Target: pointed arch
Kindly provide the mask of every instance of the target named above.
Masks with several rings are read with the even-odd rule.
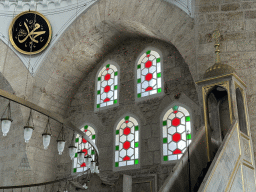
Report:
[[[188,146],[192,141],[191,132],[191,115],[187,109],[187,107],[176,103],[177,104],[174,104],[166,111],[162,117],[162,151],[162,162],[166,162],[174,160],[179,160],[182,156],[186,150]]]
[[[119,71],[119,67],[115,62],[111,61],[108,61],[103,64],[104,65],[102,66],[97,74],[96,79],[96,98],[95,111],[97,111],[101,109],[106,109],[110,107],[118,106],[119,102]]]
[[[127,114],[126,116],[122,117],[120,121],[118,123],[115,129],[115,137],[114,142],[115,140],[114,153],[114,170],[121,170],[133,168],[138,168],[139,166],[139,124],[137,120],[133,115],[129,115]]]
[[[163,70],[162,61],[163,59],[161,55],[161,52],[155,48],[149,47],[148,47],[140,54],[136,62],[136,79],[135,77],[136,91],[135,100],[138,101],[144,100],[150,98],[159,96],[164,94],[163,89]]]
[[[78,134],[77,135],[75,141],[75,146],[77,147],[77,151],[78,153],[81,149],[84,153],[85,151],[85,156],[87,155],[91,155],[92,159],[95,159],[95,151],[94,151],[92,146],[84,139]],[[87,170],[87,167],[85,163],[81,164],[79,163],[78,159],[78,155],[76,152],[75,157],[73,160],[73,169],[72,174],[82,172]],[[88,137],[95,143],[96,143],[96,133],[94,128],[92,127],[94,126],[86,125],[84,127],[80,129],[81,131],[85,132]]]

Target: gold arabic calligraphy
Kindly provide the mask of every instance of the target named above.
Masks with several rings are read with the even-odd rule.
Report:
[[[46,33],[46,31],[39,31],[35,32],[36,30],[40,28],[40,24],[36,23],[34,29],[30,31],[29,28],[32,28],[32,26],[27,27],[29,26],[25,23],[27,22],[24,22],[24,26],[25,26],[27,31],[23,30],[25,29],[20,29],[18,33],[18,39],[19,43],[24,43],[28,38],[28,36],[31,40],[30,44],[32,44],[32,41],[36,43],[40,42],[35,38],[41,35]],[[43,40],[41,36],[40,38],[40,41],[41,43],[44,39]],[[22,39],[20,39],[20,37],[25,37]]]

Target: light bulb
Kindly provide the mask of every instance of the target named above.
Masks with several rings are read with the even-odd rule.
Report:
[[[62,155],[62,153],[64,149],[65,145],[65,141],[61,140],[57,141],[59,155]]]
[[[12,120],[10,119],[5,119],[7,118],[3,119],[5,118],[1,119],[2,123],[2,128],[3,136],[7,136],[8,131],[9,132],[11,125]]]
[[[24,138],[26,143],[28,143],[31,138],[33,131],[33,127],[28,126],[24,126]]]

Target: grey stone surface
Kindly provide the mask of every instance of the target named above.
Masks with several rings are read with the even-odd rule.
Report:
[[[213,30],[219,29],[221,33],[221,61],[234,67],[238,76],[248,85],[248,111],[251,123],[252,146],[256,149],[255,134],[256,117],[255,108],[256,83],[254,77],[256,63],[255,58],[255,43],[256,35],[255,30],[256,4],[252,1],[228,0],[196,0],[194,18],[190,18],[186,13],[172,4],[158,0],[146,1],[111,1],[101,0],[84,13],[77,20],[78,26],[71,25],[52,49],[34,78],[30,75],[13,51],[8,51],[6,63],[4,64],[7,47],[5,43],[0,42],[0,70],[5,78],[1,78],[0,88],[36,103],[40,106],[69,118],[75,125],[80,126],[89,121],[97,127],[99,136],[97,142],[101,153],[100,162],[104,172],[112,172],[113,132],[117,117],[123,115],[128,111],[139,118],[141,126],[141,139],[140,143],[141,159],[141,166],[152,166],[159,163],[161,142],[156,140],[160,135],[160,113],[171,103],[177,101],[184,103],[192,108],[196,108],[194,104],[188,103],[198,103],[198,94],[202,90],[196,90],[194,82],[201,79],[206,69],[214,64],[214,43],[211,37]],[[71,162],[68,155],[68,141],[62,157],[57,155],[56,136],[58,132],[58,127],[53,128],[54,136],[47,151],[43,149],[41,135],[45,127],[47,118],[37,114],[34,120],[36,128],[29,143],[25,145],[23,135],[23,126],[29,112],[19,107],[14,108],[15,119],[7,138],[1,137],[0,142],[0,171],[0,185],[25,184],[32,182],[41,182],[52,179],[57,175],[69,174],[71,169]],[[163,53],[165,96],[135,104],[134,94],[134,63],[139,53],[148,45],[157,46]],[[122,90],[120,94],[120,106],[94,114],[95,84],[95,78],[97,71],[103,63],[102,56],[106,59],[111,59],[117,61],[121,68],[121,78]],[[203,115],[196,109],[194,124],[194,129],[199,128],[203,122]],[[158,176],[159,187],[168,175],[167,169],[160,166],[163,170]],[[103,47],[102,30],[104,18],[106,21],[105,44]],[[28,162],[31,169],[23,172],[17,168],[21,165],[26,167]],[[148,167],[142,167],[137,170],[133,170],[132,175],[136,172],[149,171]],[[186,95],[177,100],[173,97],[178,93]],[[7,104],[1,101],[0,110]],[[23,159],[26,151],[27,158]],[[150,159],[147,163],[144,158]],[[68,137],[73,133],[69,132]]]

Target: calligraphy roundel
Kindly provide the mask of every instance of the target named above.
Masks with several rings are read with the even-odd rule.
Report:
[[[45,49],[48,45],[50,42],[52,35],[52,31],[51,26],[49,22],[45,16],[35,11],[26,11],[17,15],[13,20],[9,28],[9,35],[10,41],[15,49],[20,52],[24,54],[35,54],[39,53]]]

